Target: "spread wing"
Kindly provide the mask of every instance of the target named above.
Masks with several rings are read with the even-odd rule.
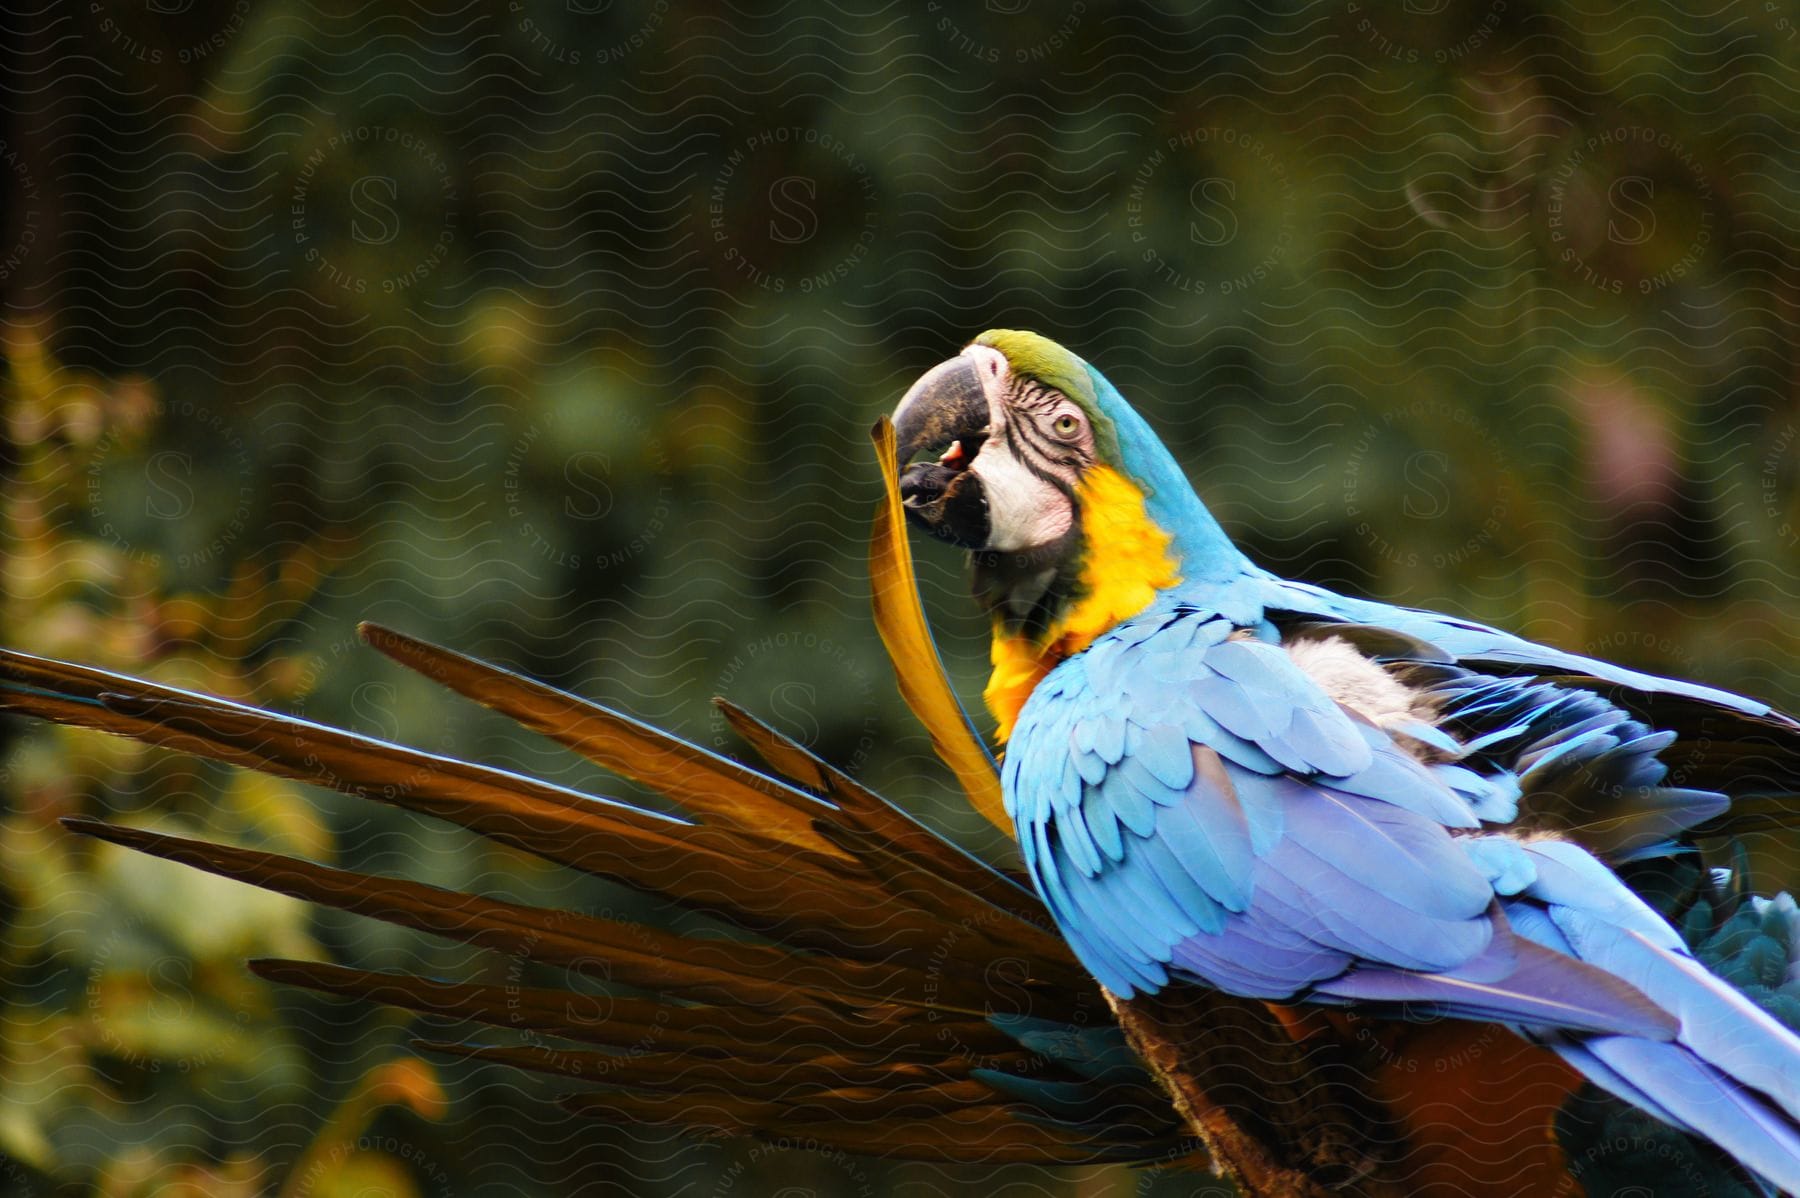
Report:
[[[1123,996],[1162,988],[1173,976],[1261,999],[1327,994],[1353,971],[1365,990],[1383,976],[1382,996],[1468,1015],[1552,1026],[1668,1035],[1668,1018],[1619,979],[1523,940],[1497,912],[1496,898],[1532,872],[1516,842],[1477,835],[1484,818],[1511,812],[1508,785],[1455,766],[1432,767],[1412,758],[1385,730],[1336,703],[1276,644],[1236,634],[1229,621],[1178,610],[1140,616],[1053,672],[1027,705],[1005,766],[1006,792],[1028,867],[1074,950],[1105,984]]]
[[[1640,851],[1665,842],[1671,828],[1698,835],[1734,835],[1796,825],[1800,815],[1800,723],[1764,703],[1720,689],[1646,673],[1537,643],[1466,619],[1347,597],[1289,580],[1255,579],[1260,604],[1286,636],[1316,634],[1351,636],[1374,658],[1423,676],[1426,685],[1449,684],[1461,704],[1509,705],[1514,724],[1527,720],[1542,729],[1547,721],[1530,709],[1560,702],[1566,707],[1550,721],[1571,728],[1577,721],[1564,718],[1576,692],[1597,697],[1637,722],[1640,730],[1669,738],[1652,753],[1669,774],[1682,780],[1690,794],[1646,796],[1627,784],[1607,814],[1595,809],[1594,819],[1642,818],[1642,801],[1666,801],[1685,808],[1698,791],[1730,796],[1697,820],[1698,809],[1671,812],[1661,839],[1644,839]],[[1449,665],[1494,686],[1488,694],[1464,698],[1465,686],[1435,666]],[[1591,752],[1605,732],[1590,728],[1572,735],[1590,738],[1576,753]],[[1489,722],[1484,732],[1500,732],[1509,725]]]

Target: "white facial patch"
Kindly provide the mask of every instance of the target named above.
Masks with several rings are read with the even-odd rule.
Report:
[[[1030,470],[1025,464],[991,439],[968,469],[980,479],[988,502],[989,538],[987,548],[999,552],[1019,552],[1047,545],[1065,535],[1072,525],[1072,503],[1062,491]]]
[[[1006,399],[1010,367],[1004,355],[991,347],[970,344],[961,355],[975,362],[989,405],[991,422],[988,439],[968,466],[969,472],[980,478],[987,501],[990,536],[985,548],[1000,553],[1018,553],[1048,545],[1068,534],[1073,522],[1073,503],[1065,493],[1029,469],[1007,446],[1004,432],[1007,422],[1015,417],[1008,411]]]

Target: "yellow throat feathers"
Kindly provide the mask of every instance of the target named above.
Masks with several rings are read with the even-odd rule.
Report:
[[[1039,638],[1006,632],[996,623],[991,650],[993,669],[983,699],[997,721],[999,740],[1008,740],[1019,712],[1034,688],[1060,661],[1087,648],[1097,637],[1148,607],[1157,591],[1178,584],[1177,563],[1168,550],[1173,537],[1153,522],[1147,513],[1144,493],[1122,474],[1105,465],[1088,469],[1076,491],[1086,550],[1074,600],[1056,623]]]

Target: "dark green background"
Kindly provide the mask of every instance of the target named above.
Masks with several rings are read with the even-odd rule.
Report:
[[[896,696],[866,613],[863,547],[876,488],[866,429],[918,373],[991,325],[1037,328],[1093,360],[1150,415],[1233,533],[1266,565],[1336,587],[1466,613],[1570,647],[1800,705],[1795,616],[1800,10],[1746,0],[1697,16],[1669,3],[1108,4],[1087,0],[743,8],[685,0],[476,3],[459,8],[140,0],[5,17],[12,86],[1,166],[10,190],[0,266],[9,323],[7,641],[22,648],[226,688],[318,718],[624,795],[632,791],[377,660],[354,642],[354,621],[371,617],[598,697],[712,746],[732,743],[705,700],[723,692],[981,844]],[[238,958],[303,945],[345,963],[495,976],[476,955],[345,917],[240,910],[242,900],[70,844],[50,821],[73,810],[160,821],[447,884],[661,917],[596,883],[535,871],[472,838],[357,801],[284,787],[246,797],[241,779],[77,737],[11,728],[1,1144],[16,1192],[181,1193],[182,1169],[246,1162],[243,1193],[270,1192],[362,1073],[399,1052],[411,1030],[389,1014],[246,983]],[[416,1194],[1193,1193],[1197,1183],[1117,1171],[949,1170],[703,1144],[561,1117],[549,1082],[446,1064],[443,1119],[386,1108],[368,1134]],[[232,569],[324,542],[332,566],[306,603],[218,632]],[[986,655],[951,554],[922,546],[924,582],[953,675],[973,696]],[[149,966],[166,1018],[134,1039],[108,989]]]

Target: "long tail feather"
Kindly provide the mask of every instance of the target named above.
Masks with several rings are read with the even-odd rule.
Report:
[[[866,1006],[903,1003],[981,1014],[995,999],[978,973],[949,976],[902,965],[874,964],[733,941],[685,937],[634,924],[504,902],[409,881],[335,869],[290,857],[71,817],[63,822],[72,830],[287,895],[486,948],[658,992],[774,1010],[802,999]],[[1070,996],[1050,986],[1027,981],[1016,1000],[1033,1009],[1070,1010]]]
[[[1629,1090],[1652,1097],[1651,1109],[1677,1126],[1698,1132],[1787,1193],[1800,1192],[1800,1119],[1684,1045],[1608,1038],[1587,1043],[1585,1050],[1606,1067],[1600,1071],[1587,1066],[1585,1053],[1565,1054],[1570,1061],[1605,1089],[1613,1076],[1624,1079]]]
[[[927,909],[941,909],[943,884],[950,881],[1023,918],[1042,908],[1024,887],[936,836],[897,809],[735,707],[720,704],[733,726],[791,767],[817,779],[829,802],[605,707],[491,665],[369,622],[358,629],[366,642],[394,660],[505,715],[608,768],[648,785],[691,811],[724,823],[751,839],[773,838],[785,848],[831,854],[866,871],[873,863],[869,852],[913,859],[929,871],[933,883],[907,896]],[[1058,940],[1039,925],[1044,948],[1054,957]]]
[[[927,730],[940,757],[949,765],[974,807],[1009,837],[1014,835],[1012,821],[1005,811],[995,765],[951,687],[921,610],[899,491],[896,441],[892,423],[885,416],[874,425],[872,436],[884,482],[884,497],[878,509],[869,553],[875,623],[892,662],[906,664],[895,672],[904,700]]]
[[[885,1104],[904,1092],[923,1091],[909,1097],[914,1103],[933,1102],[941,1109],[965,1105],[970,1094],[957,1092],[954,1087],[970,1085],[968,1065],[953,1058],[934,1063],[836,1059],[824,1054],[797,1054],[786,1060],[751,1060],[710,1058],[669,1051],[626,1053],[574,1050],[536,1045],[494,1045],[425,1041],[420,1046],[448,1054],[625,1088],[646,1090],[673,1089],[691,1093],[720,1093],[797,1104],[836,1091],[863,1090]]]
[[[1028,890],[930,832],[911,817],[733,705],[718,702],[729,722],[778,770],[829,796],[829,802],[608,708],[500,668],[366,621],[358,630],[365,642],[394,660],[612,770],[645,784],[692,811],[725,823],[750,836],[776,838],[784,844],[862,861],[839,841],[852,827],[869,839],[889,841],[890,851],[911,855],[970,890],[1028,913],[1038,904]]]
[[[831,809],[818,798],[603,706],[501,668],[367,621],[357,628],[364,642],[388,657],[466,697],[492,709],[607,768],[643,783],[694,812],[749,836],[839,857],[843,851],[818,834],[812,820]]]
[[[1598,1084],[1646,1106],[1677,1126],[1697,1131],[1785,1190],[1800,1191],[1800,1039],[1690,958],[1649,943],[1631,931],[1587,929],[1576,943],[1583,955],[1615,971],[1680,1019],[1680,1032],[1673,1043],[1614,1036],[1589,1039],[1567,1058]]]
[[[1567,844],[1548,840],[1529,847],[1538,869],[1537,877],[1508,908],[1520,933],[1554,951],[1611,974],[1669,1016],[1673,1034],[1654,1037],[1538,1032],[1539,1038],[1600,1087],[1682,1129],[1695,1131],[1788,1191],[1800,1190],[1800,1038],[1691,956],[1678,934],[1590,857]]]
[[[797,1053],[824,1053],[876,1063],[930,1063],[943,1060],[946,1044],[958,1045],[974,1059],[999,1067],[1021,1061],[1027,1054],[1020,1044],[978,1016],[939,1008],[884,1007],[816,1002],[799,993],[789,1005],[778,1009],[727,1004],[681,1005],[620,995],[578,995],[562,989],[452,982],[310,962],[264,959],[251,962],[252,971],[265,978],[346,997],[364,998],[430,1015],[482,1023],[496,1028],[548,1035],[625,1052],[657,1050],[750,1061],[792,1061]]]

